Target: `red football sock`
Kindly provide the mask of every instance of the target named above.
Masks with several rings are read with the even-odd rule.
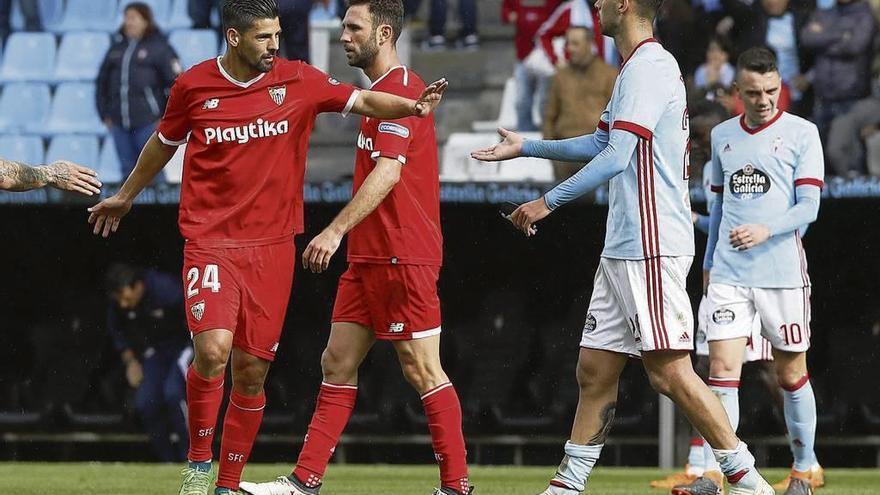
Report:
[[[256,396],[244,396],[233,390],[230,399],[227,409],[222,433],[219,471],[217,481],[217,486],[234,490],[238,489],[242,471],[249,457],[253,444],[261,423],[265,406],[265,396],[262,392]]]
[[[223,374],[213,379],[207,379],[198,374],[191,365],[187,373],[187,385],[186,389],[188,417],[189,439],[189,447],[188,460],[195,462],[206,462],[212,460],[212,446],[219,409],[223,398]]]
[[[466,494],[469,488],[468,473],[465,444],[462,431],[462,413],[459,399],[452,383],[445,383],[429,391],[422,396],[436,458],[440,466],[441,486],[453,489],[460,493]]]
[[[309,487],[315,487],[321,484],[326,468],[355,405],[357,393],[357,385],[338,385],[326,383],[321,384],[316,406],[293,475]]]

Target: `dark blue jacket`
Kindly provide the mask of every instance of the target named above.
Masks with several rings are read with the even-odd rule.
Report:
[[[869,95],[870,90],[871,74],[871,64],[873,60],[873,42],[876,31],[876,22],[870,5],[866,1],[858,0],[848,4],[839,4],[829,10],[817,10],[801,32],[802,45],[815,55],[812,82],[816,96],[823,99],[834,101],[859,99]],[[812,29],[814,24],[820,29]]]
[[[144,296],[137,307],[127,311],[119,309],[114,300],[109,303],[107,314],[107,329],[113,340],[115,348],[120,352],[130,349],[139,354],[151,347],[178,346],[186,346],[189,336],[184,310],[182,282],[179,277],[149,269],[144,271],[143,280],[145,287]]]
[[[121,126],[127,129],[140,127],[157,122],[163,114],[171,85],[181,70],[177,55],[165,36],[159,33],[155,33],[140,40],[130,40],[118,33],[113,44],[107,53],[101,67],[96,83],[96,96],[98,113],[103,120],[110,119],[114,126]]]

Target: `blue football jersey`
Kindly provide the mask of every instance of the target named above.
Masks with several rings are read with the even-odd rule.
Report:
[[[798,231],[771,237],[763,243],[745,251],[739,251],[730,244],[729,231],[743,224],[769,224],[796,204],[796,187],[804,185],[824,187],[824,158],[818,130],[814,124],[802,118],[781,111],[771,121],[757,128],[747,128],[744,115],[725,121],[714,128],[711,134],[712,160],[711,188],[715,193],[723,193],[722,212],[718,241],[712,259],[711,282],[754,288],[798,288],[810,285],[805,254]]]

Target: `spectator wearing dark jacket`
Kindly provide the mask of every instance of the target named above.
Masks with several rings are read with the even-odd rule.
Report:
[[[278,12],[283,33],[282,40],[285,57],[292,60],[301,60],[308,63],[310,59],[309,32],[309,15],[315,0],[278,0]]]
[[[800,101],[805,84],[802,49],[800,45],[800,32],[807,21],[811,5],[803,5],[808,2],[793,3],[788,0],[757,0],[749,4],[739,0],[721,0],[725,10],[734,21],[730,34],[734,44],[736,55],[752,47],[765,46],[773,50],[777,57],[780,76],[792,92],[792,101]]]
[[[37,0],[17,0],[24,18],[26,31],[42,31],[39,7]],[[0,41],[4,42],[9,34],[11,29],[10,25],[13,0],[0,0]]]
[[[529,70],[522,61],[535,49],[535,39],[537,31],[556,9],[561,2],[560,0],[504,0],[501,12],[502,22],[515,25],[515,42],[518,61],[514,70],[514,74],[517,84],[516,108],[517,112],[517,129],[521,131],[532,131],[537,130],[532,114],[535,100],[537,100],[539,111],[544,111],[550,77],[546,75]]]
[[[835,116],[847,113],[855,102],[865,98],[870,92],[871,75],[870,71],[873,58],[872,46],[876,30],[876,21],[870,6],[865,0],[838,0],[832,9],[818,10],[810,17],[808,24],[801,30],[801,41],[803,48],[814,54],[814,63],[810,73],[810,77],[815,97],[813,119],[825,141],[830,123]]]
[[[142,2],[128,4],[124,12],[124,21],[115,41],[105,56],[96,83],[96,95],[98,112],[114,139],[124,178],[131,172],[143,147],[156,128],[156,124],[164,112],[170,87],[181,70],[177,55],[165,36],[159,32],[150,7]]]
[[[113,264],[106,274],[106,285],[109,301],[107,316],[107,329],[126,369],[126,378],[130,386],[136,390],[135,406],[159,459],[164,462],[178,462],[185,460],[188,447],[188,433],[185,416],[185,372],[192,354],[189,342],[184,311],[183,290],[180,277],[150,269],[142,270],[123,264]],[[169,437],[172,432],[177,434],[179,441],[173,445]]]

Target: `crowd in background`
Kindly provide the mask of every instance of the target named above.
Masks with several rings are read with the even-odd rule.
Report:
[[[749,47],[766,46],[775,52],[784,85],[779,107],[814,121],[819,128],[825,148],[827,173],[840,176],[880,175],[880,94],[875,74],[880,63],[877,57],[879,3],[863,0],[780,0],[666,0],[662,5],[655,28],[657,39],[678,59],[689,90],[691,117],[705,127],[743,111],[734,88],[736,56]],[[619,67],[607,40],[597,34],[598,19],[594,7],[581,0],[562,2],[555,0],[534,1],[505,0],[501,19],[516,25],[519,126],[523,131],[535,129],[528,110],[535,99],[546,120],[543,130],[547,138],[566,137],[567,133],[553,129],[560,119],[581,122],[578,129],[586,133],[594,125],[604,106],[597,106],[587,113],[580,97],[586,87],[607,90],[606,78],[591,66],[605,63]],[[565,56],[560,58],[546,38],[570,27],[586,29],[593,53],[598,55],[585,64],[572,61],[573,37],[566,39]],[[699,170],[707,158],[708,134],[696,138],[692,157]],[[543,103],[561,97],[574,104],[561,106],[565,114],[560,118],[558,106]],[[548,64],[535,63],[538,58],[550,60],[557,70],[547,70]]]

